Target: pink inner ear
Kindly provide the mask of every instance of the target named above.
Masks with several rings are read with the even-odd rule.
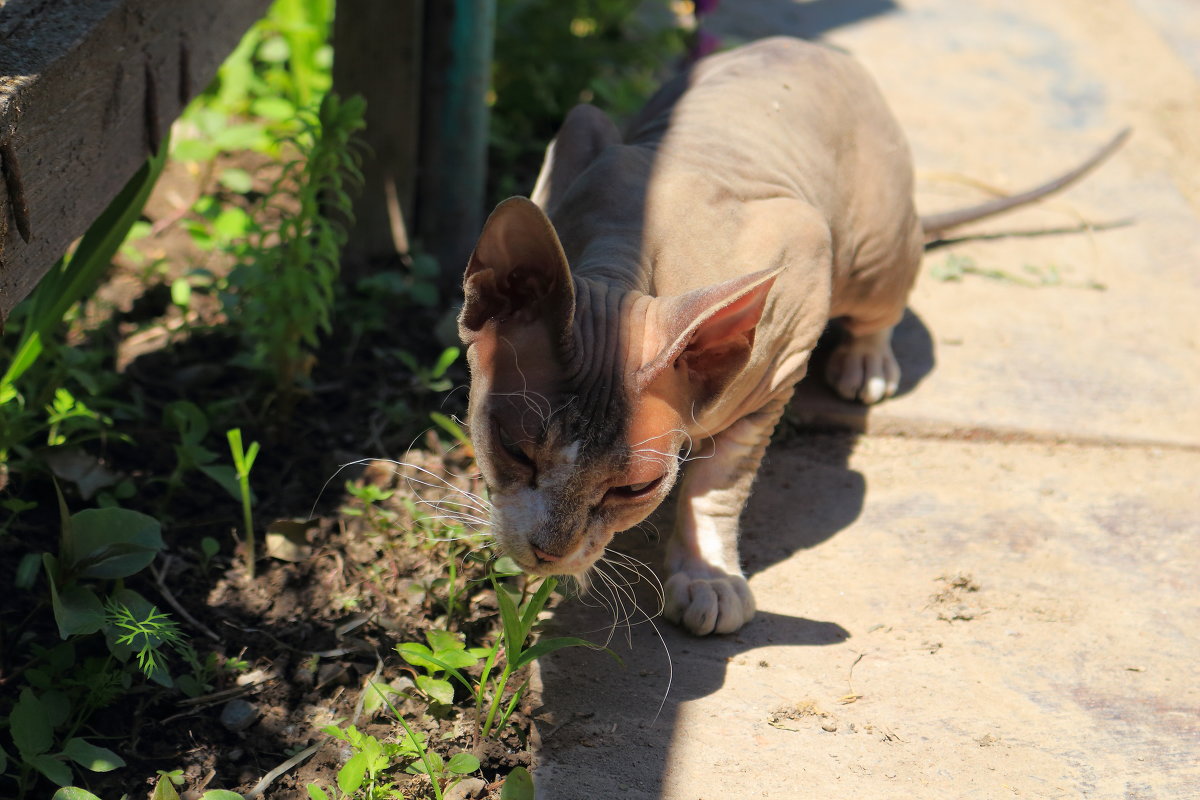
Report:
[[[679,296],[655,299],[659,309],[652,323],[652,337],[660,343],[658,352],[639,369],[638,380],[644,386],[685,355],[690,371],[713,372],[703,381],[711,387],[720,385],[745,363],[753,343],[755,329],[761,318],[770,289],[781,269],[769,269]]]
[[[686,346],[685,351],[705,350],[722,346],[737,338],[742,338],[752,344],[754,331],[761,317],[773,278],[717,310],[701,322]]]

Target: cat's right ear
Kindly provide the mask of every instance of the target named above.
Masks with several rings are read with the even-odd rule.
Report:
[[[569,334],[574,310],[574,291],[567,261],[558,237],[549,219],[537,205],[524,197],[513,197],[499,204],[487,221],[466,269],[463,286],[465,301],[458,321],[461,340],[469,346],[487,332],[493,333],[507,326],[544,325],[552,337],[560,340]]]

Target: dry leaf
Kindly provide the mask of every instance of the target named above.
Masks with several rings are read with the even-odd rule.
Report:
[[[279,560],[294,562],[304,561],[312,556],[313,547],[308,541],[308,532],[319,524],[315,519],[304,522],[288,520],[279,520],[268,525],[266,537],[266,550],[268,555]]]

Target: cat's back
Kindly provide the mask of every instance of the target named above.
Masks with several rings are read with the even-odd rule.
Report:
[[[742,194],[758,183],[768,192],[773,188],[821,204],[828,200],[827,185],[835,176],[844,177],[848,159],[858,159],[863,146],[871,149],[902,170],[909,166],[908,145],[872,79],[851,56],[831,48],[785,37],[774,37],[707,58],[662,88],[632,124],[626,141],[653,149],[665,169],[673,162],[696,166],[717,177],[739,182]]]
[[[653,155],[645,206],[645,222],[649,240],[682,239],[735,224],[736,208],[757,200],[796,199],[814,207],[827,222],[835,243],[834,272],[842,276],[887,260],[890,253],[911,250],[919,231],[913,200],[911,156],[905,137],[873,79],[853,57],[835,49],[785,37],[774,37],[704,59],[657,93],[630,127],[626,142]]]

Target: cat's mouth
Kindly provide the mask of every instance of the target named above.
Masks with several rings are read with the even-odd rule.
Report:
[[[512,555],[526,573],[538,576],[579,576],[589,571],[604,551],[604,543],[583,544],[564,556],[553,555],[531,544],[526,543],[525,552],[520,556]]]

